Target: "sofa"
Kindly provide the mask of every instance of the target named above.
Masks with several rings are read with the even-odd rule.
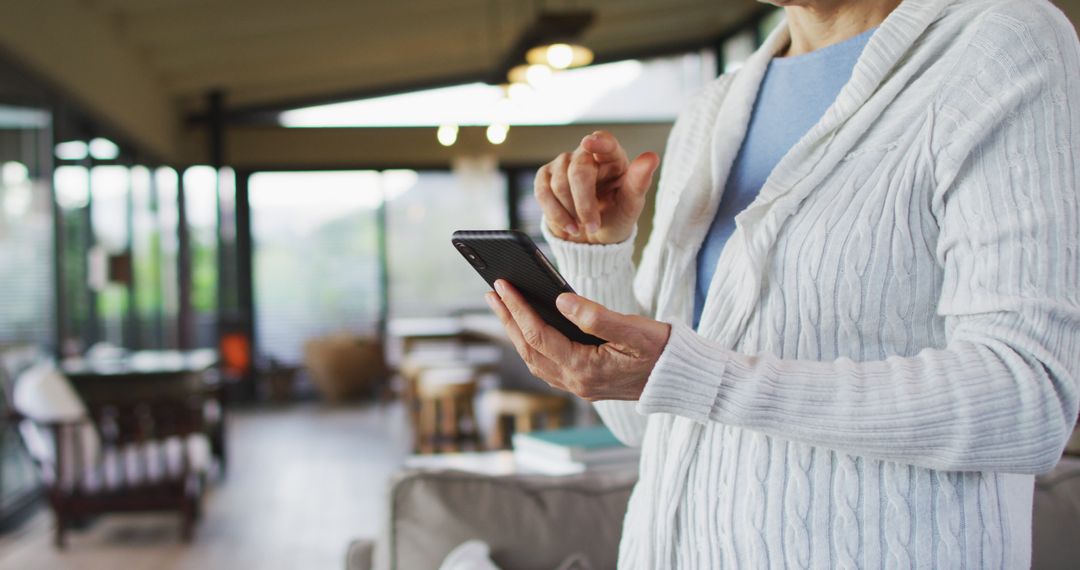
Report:
[[[1080,567],[1080,457],[1065,457],[1052,472],[1037,478],[1034,496],[1033,570],[1073,570]]]
[[[568,567],[599,570],[615,566],[622,521],[636,476],[635,470],[608,471],[563,477],[527,476],[493,476],[451,471],[413,470],[400,472],[391,483],[389,514],[382,536],[376,541],[356,540],[348,547],[346,568],[353,570],[436,569],[454,548],[471,539],[481,539],[491,547],[491,560],[500,568],[520,570],[551,570]],[[578,560],[580,564],[566,565],[567,560]]]
[[[552,570],[571,567],[598,570],[615,567],[622,520],[635,478],[632,472],[579,475],[570,477],[490,476],[451,471],[407,470],[398,474],[391,483],[389,517],[378,540],[355,540],[349,545],[346,558],[346,570],[394,570],[437,569],[452,550],[468,540],[479,539],[490,545],[491,560],[501,569],[530,570]],[[1034,497],[1033,569],[1038,570],[1071,570],[1080,567],[1080,458],[1066,456],[1052,472],[1037,478]],[[570,559],[585,559],[582,565],[564,565]]]

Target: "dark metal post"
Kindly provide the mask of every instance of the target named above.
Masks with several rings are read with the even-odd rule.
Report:
[[[69,308],[65,293],[66,271],[64,261],[64,236],[66,229],[63,213],[56,198],[55,179],[55,161],[53,157],[53,145],[55,138],[55,116],[51,114],[52,122],[49,129],[44,130],[38,140],[37,154],[42,158],[37,175],[42,178],[46,178],[53,226],[53,252],[54,320],[54,354],[58,359],[64,357],[64,341],[68,332]]]
[[[249,193],[249,181],[251,173],[247,171],[235,172],[235,210],[236,236],[235,249],[236,277],[235,281],[237,306],[235,324],[248,340],[250,366],[244,379],[244,390],[249,398],[254,399],[256,395],[255,376],[257,345],[255,326],[255,318],[253,282],[253,247]]]
[[[179,283],[178,290],[178,344],[180,349],[187,350],[194,348],[194,311],[192,305],[192,279],[190,234],[186,208],[186,198],[182,172],[178,172],[177,189],[178,229],[177,275]]]
[[[82,252],[82,259],[80,264],[83,268],[81,280],[82,288],[85,293],[85,301],[87,305],[87,328],[83,337],[87,344],[83,350],[96,343],[102,339],[102,325],[98,309],[98,292],[89,287],[88,281],[89,275],[89,269],[87,257],[90,248],[94,246],[97,242],[96,234],[93,227],[92,210],[94,206],[92,177],[93,159],[87,159],[85,163],[87,170],[87,188],[88,196],[87,205],[82,209],[83,219],[83,230],[82,243],[86,246]]]
[[[223,168],[225,162],[224,139],[225,134],[224,111],[224,91],[217,89],[209,92],[207,98],[208,103],[209,153],[210,165],[217,169]]]
[[[523,170],[517,169],[508,169],[504,171],[507,180],[506,195],[507,221],[509,229],[522,230],[519,211],[519,201],[523,193],[520,183],[520,176]]]
[[[379,263],[379,312],[377,320],[377,335],[385,342],[387,335],[387,327],[390,314],[390,305],[388,247],[387,231],[388,225],[388,213],[385,188],[381,186],[381,201],[376,213],[377,227],[377,243]]]
[[[134,252],[135,248],[134,199],[134,188],[131,175],[133,164],[126,161],[121,165],[127,169],[127,182],[125,206],[125,222],[127,226],[127,237],[124,254],[128,264],[125,287],[127,300],[122,331],[122,337],[125,348],[134,349],[140,349],[147,348],[145,344],[145,335],[138,310],[137,285],[136,281]]]

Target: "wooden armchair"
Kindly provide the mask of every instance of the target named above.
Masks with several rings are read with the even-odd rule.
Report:
[[[35,460],[48,490],[48,497],[55,516],[55,545],[64,548],[66,531],[74,520],[91,515],[116,512],[177,511],[181,517],[181,536],[185,542],[191,540],[195,523],[199,517],[206,470],[210,460],[210,445],[204,431],[202,397],[194,396],[151,402],[92,405],[85,419],[65,422],[36,422],[24,416],[16,416],[23,439]]]

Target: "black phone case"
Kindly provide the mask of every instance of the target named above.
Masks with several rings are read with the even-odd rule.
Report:
[[[605,344],[604,340],[582,331],[558,311],[555,301],[559,294],[574,291],[526,234],[511,230],[485,231],[460,231],[453,232],[452,243],[462,256],[492,288],[496,279],[505,279],[517,289],[544,321],[575,342],[592,345]],[[481,262],[474,264],[460,248],[459,244],[463,244],[474,251]]]

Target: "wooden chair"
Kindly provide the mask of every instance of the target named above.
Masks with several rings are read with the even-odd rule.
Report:
[[[118,512],[176,511],[181,516],[181,537],[186,543],[192,539],[195,522],[199,519],[206,471],[210,456],[209,442],[204,432],[202,399],[196,395],[186,399],[173,399],[150,402],[93,405],[89,417],[82,420],[59,422],[37,422],[15,412],[12,419],[18,422],[24,441],[34,457],[48,492],[49,501],[55,516],[55,546],[64,548],[66,532],[73,521],[92,515]],[[100,438],[100,452],[91,453],[86,450],[88,425]],[[48,453],[42,446],[52,446]]]
[[[545,429],[555,429],[561,427],[564,413],[568,405],[567,399],[559,395],[507,390],[494,390],[485,395],[483,404],[495,418],[494,429],[487,443],[491,449],[507,449],[511,447],[511,437],[513,433],[527,433],[533,431],[542,424]]]
[[[430,453],[459,451],[464,447],[481,448],[473,404],[477,389],[477,369],[467,367],[431,369],[421,373],[416,388],[416,397],[419,404],[417,450],[421,453]]]

